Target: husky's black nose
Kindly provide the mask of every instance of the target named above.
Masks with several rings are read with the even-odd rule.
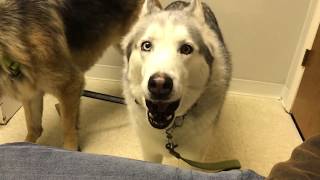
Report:
[[[159,100],[167,99],[172,91],[173,87],[173,80],[167,74],[163,73],[155,73],[155,74],[151,76],[148,82],[148,89],[151,94],[151,98]]]

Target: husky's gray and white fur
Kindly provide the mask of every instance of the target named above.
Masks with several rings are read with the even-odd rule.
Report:
[[[165,10],[157,8],[151,0],[147,0],[144,5],[139,19],[122,43],[122,47],[125,52],[125,62],[123,80],[123,87],[130,117],[140,138],[145,160],[156,162],[161,162],[164,155],[168,155],[165,146],[167,142],[165,131],[170,128],[177,118],[185,117],[182,127],[176,128],[173,132],[173,139],[179,145],[177,151],[189,158],[200,160],[208,143],[213,124],[218,115],[223,104],[226,92],[228,88],[231,75],[231,61],[216,19],[209,6],[197,0],[192,0],[191,3],[179,1],[171,3]]]

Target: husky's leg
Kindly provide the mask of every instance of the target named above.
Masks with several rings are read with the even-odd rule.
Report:
[[[148,134],[144,133],[142,129],[138,132],[138,134],[140,139],[140,143],[142,148],[143,157],[145,161],[147,161],[157,163],[161,163],[163,159],[163,155],[161,153],[161,149],[157,148],[160,146],[158,144],[154,142],[156,140],[154,139],[150,139],[150,135],[152,138],[152,134]]]
[[[22,101],[24,109],[27,127],[28,133],[25,139],[26,141],[30,142],[35,143],[37,139],[41,136],[43,130],[42,126],[42,122],[43,102],[43,93],[41,92],[40,94],[40,92],[31,98],[26,99]]]
[[[163,155],[159,154],[156,154],[154,151],[153,153],[150,149],[149,150],[147,146],[142,146],[143,150],[142,149],[143,155],[143,159],[146,161],[157,163],[161,163],[163,159]]]

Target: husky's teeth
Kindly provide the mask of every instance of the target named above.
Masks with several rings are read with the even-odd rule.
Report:
[[[148,112],[148,117],[153,119],[154,117],[151,112]]]

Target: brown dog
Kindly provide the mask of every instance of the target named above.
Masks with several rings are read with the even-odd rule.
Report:
[[[42,133],[42,127],[41,123],[42,119],[43,97],[44,93],[49,93],[55,96],[59,101],[61,117],[63,123],[64,139],[64,148],[74,150],[78,149],[77,130],[76,125],[78,120],[80,97],[84,83],[84,77],[83,73],[93,65],[109,45],[120,42],[121,37],[126,34],[137,19],[142,8],[144,0],[22,0],[0,0],[0,95],[6,94],[20,100],[23,104],[26,118],[28,133],[26,137],[26,141],[35,142]]]

